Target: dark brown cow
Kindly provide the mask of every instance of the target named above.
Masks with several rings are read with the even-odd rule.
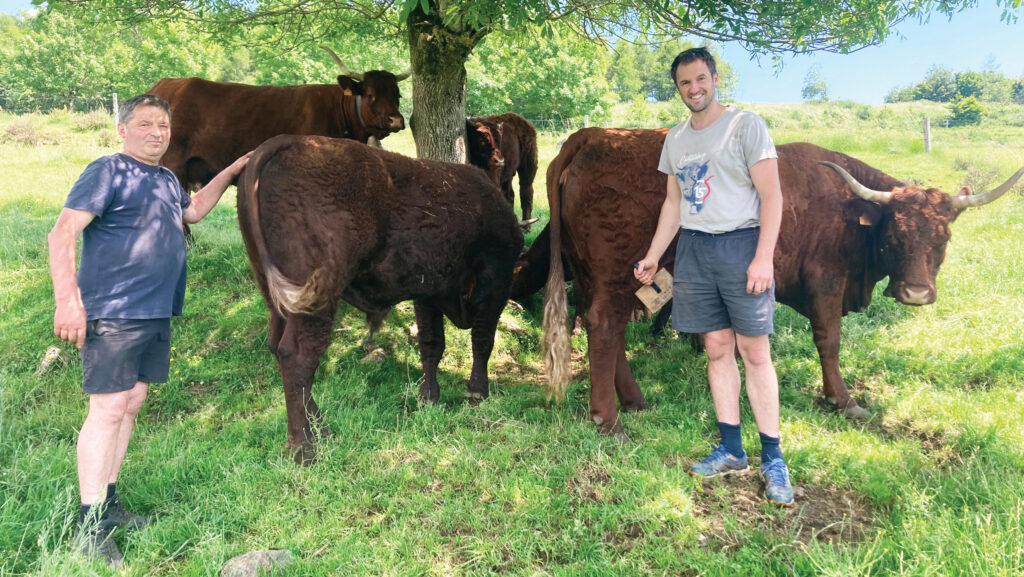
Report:
[[[284,386],[288,420],[288,445],[298,461],[308,462],[315,457],[313,426],[323,421],[310,391],[314,373],[329,342],[338,301],[343,300],[365,312],[374,324],[396,303],[413,299],[424,375],[419,399],[431,403],[439,401],[437,368],[445,347],[444,315],[458,327],[472,329],[473,366],[468,385],[471,400],[488,397],[487,362],[492,351],[497,323],[507,299],[515,262],[524,240],[511,207],[500,199],[500,191],[476,167],[413,159],[347,140],[312,136],[278,136],[258,147],[239,180],[238,213],[242,234],[254,275],[270,311],[268,345],[277,359]]]
[[[536,130],[530,122],[515,113],[507,113],[500,115],[471,118],[466,120],[468,162],[483,169],[502,190],[506,199],[514,206],[513,176],[519,175],[519,181],[521,213],[524,221],[531,219],[533,200],[533,183],[538,167],[538,158]]]
[[[371,136],[379,140],[404,128],[404,119],[399,110],[400,93],[398,83],[410,75],[404,74],[398,76],[386,71],[371,71],[360,74],[349,71],[333,51],[327,48],[343,73],[337,77],[338,85],[258,86],[210,81],[197,78],[162,79],[147,92],[165,99],[172,106],[172,141],[160,163],[175,173],[185,190],[194,190],[208,183],[212,178],[236,159],[271,137],[281,134],[318,135],[347,138],[366,143]]]
[[[778,145],[780,175],[785,210],[775,256],[776,298],[810,319],[822,367],[824,393],[829,402],[853,418],[867,415],[850,397],[838,366],[841,317],[869,306],[874,285],[888,275],[887,295],[909,305],[926,305],[936,300],[935,279],[950,236],[949,225],[965,208],[989,203],[1008,191],[1024,172],[1024,167],[1000,187],[986,194],[969,196],[968,188],[953,197],[939,190],[908,186],[850,156],[805,143]],[[620,433],[613,390],[626,411],[647,406],[626,362],[623,346],[625,326],[638,302],[633,293],[640,285],[633,278],[631,265],[646,253],[664,197],[666,176],[656,170],[665,132],[593,129],[584,129],[570,137],[547,171],[551,210],[550,249],[546,259],[532,249],[518,262],[514,293],[525,293],[536,285],[537,270],[561,253],[567,257],[582,304],[586,307],[591,375],[591,415],[604,432]],[[562,267],[551,267],[545,305],[545,352],[553,395],[562,396],[568,375],[569,352]],[[674,242],[661,263],[668,266],[674,255]]]

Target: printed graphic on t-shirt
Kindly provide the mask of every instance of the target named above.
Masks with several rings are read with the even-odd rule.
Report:
[[[697,214],[701,211],[712,192],[710,181],[713,177],[707,176],[709,161],[686,162],[686,157],[681,162],[682,166],[677,169],[676,173],[684,199],[688,202],[690,207],[689,214]]]

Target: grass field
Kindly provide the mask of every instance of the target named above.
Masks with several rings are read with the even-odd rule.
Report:
[[[358,313],[344,307],[313,391],[335,436],[322,440],[320,462],[302,469],[284,456],[285,415],[279,375],[266,346],[266,309],[254,286],[239,235],[231,193],[194,231],[185,316],[174,321],[172,380],[151,387],[118,486],[128,507],[155,519],[147,530],[117,537],[128,563],[117,572],[72,556],[68,546],[78,499],[73,448],[86,408],[78,352],[52,335],[53,300],[44,240],[72,184],[88,161],[120,148],[101,115],[52,114],[17,117],[0,115],[0,478],[0,577],[72,575],[219,576],[222,562],[253,549],[285,548],[297,559],[277,576],[364,575],[755,575],[1023,575],[1024,567],[1024,199],[1019,188],[988,207],[970,210],[956,221],[934,306],[910,309],[882,296],[883,280],[868,311],[844,318],[841,366],[856,399],[874,413],[867,423],[851,423],[824,407],[818,361],[806,320],[784,306],[778,309],[772,342],[781,383],[783,445],[798,492],[798,506],[785,510],[763,504],[756,476],[702,482],[688,476],[685,468],[718,438],[703,359],[681,338],[651,339],[646,322],[630,325],[626,352],[653,411],[622,417],[631,441],[624,444],[598,434],[587,418],[586,336],[574,337],[577,376],[565,404],[548,405],[541,387],[539,295],[506,310],[491,363],[492,398],[473,408],[462,398],[470,366],[469,333],[448,327],[439,406],[419,407],[417,398],[420,371],[409,303],[397,306],[377,340],[389,353],[383,364],[362,364],[365,323]],[[938,104],[871,107],[834,103],[823,105],[751,105],[769,120],[777,143],[806,139],[854,155],[898,177],[956,192],[962,185],[993,186],[1024,164],[1024,110],[1007,108],[977,128],[947,128],[933,122],[933,153],[924,154],[919,119],[943,114]],[[541,136],[540,215],[546,220],[543,172],[565,134]],[[412,154],[409,131],[385,139],[385,147]],[[61,357],[39,376],[34,375],[49,346],[61,346]],[[744,444],[758,454],[752,415],[744,410]]]

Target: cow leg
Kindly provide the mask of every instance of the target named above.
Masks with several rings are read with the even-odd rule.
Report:
[[[847,386],[843,380],[839,365],[839,355],[841,335],[841,315],[831,315],[828,321],[823,322],[821,317],[816,315],[811,321],[815,345],[818,350],[823,379],[823,392],[828,402],[844,413],[848,418],[859,419],[868,417],[869,413],[858,405],[850,396]]]
[[[323,424],[320,411],[311,394],[311,386],[322,355],[330,342],[334,307],[327,307],[331,312],[317,317],[305,315],[289,315],[284,321],[284,329],[275,352],[282,377],[288,422],[288,439],[286,447],[296,462],[305,465],[315,461],[317,436],[312,427]]]
[[[268,322],[268,347],[271,353],[276,356],[278,351],[285,327],[285,318],[275,311],[272,308]]]
[[[438,309],[419,301],[414,301],[415,316],[418,328],[418,340],[423,374],[419,397],[421,403],[436,404],[439,400],[439,385],[437,379],[437,369],[445,349],[444,324],[443,313]]]
[[[532,215],[533,198],[534,194],[533,185],[537,167],[532,165],[524,166],[521,164],[518,174],[519,182],[522,219],[525,221],[530,219]]]
[[[368,333],[363,345],[364,350],[369,353],[377,349],[375,341],[375,335],[380,329],[391,309],[387,308],[380,311],[374,311],[366,313],[366,319],[368,326]]]
[[[661,337],[664,333],[664,330],[668,323],[671,314],[672,304],[671,299],[657,312],[651,325],[650,332],[651,336],[655,338]]]
[[[626,358],[624,339],[624,334],[615,367],[615,387],[622,412],[633,412],[649,410],[650,406],[647,402],[633,375]]]
[[[494,347],[495,335],[500,316],[505,304],[506,298],[491,299],[483,304],[481,309],[476,311],[472,319],[471,336],[473,363],[468,388],[468,395],[471,404],[477,404],[489,396],[489,383],[487,366]]]
[[[514,208],[515,200],[515,196],[511,181],[510,180],[502,184],[502,191],[506,200],[509,202],[510,206]]]
[[[612,319],[607,306],[600,304],[599,299],[595,299],[594,305],[588,310],[586,316],[590,374],[591,378],[590,411],[591,418],[602,433],[621,437],[625,437],[618,415],[616,404],[616,387],[617,365],[620,349],[624,359],[624,322],[621,329],[613,325]]]

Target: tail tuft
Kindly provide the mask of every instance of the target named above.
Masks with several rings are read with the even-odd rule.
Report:
[[[325,287],[323,269],[319,268],[313,272],[304,285],[299,285],[286,278],[275,265],[267,265],[265,270],[269,292],[275,308],[282,314],[286,313],[299,314],[311,314],[323,306],[327,300],[327,295],[323,294]]]

